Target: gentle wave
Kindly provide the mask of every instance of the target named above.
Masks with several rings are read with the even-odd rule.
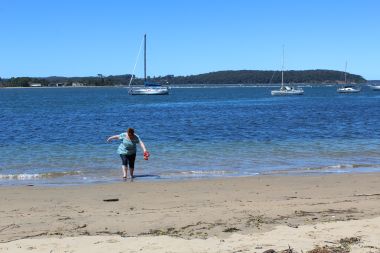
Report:
[[[292,169],[267,171],[262,174],[291,174],[320,173],[347,173],[353,171],[361,172],[360,171],[356,169],[364,169],[361,171],[366,172],[375,171],[380,171],[380,164],[338,164],[336,165],[332,165],[316,167],[296,168]]]
[[[67,172],[53,172],[43,173],[29,174],[25,173],[21,174],[0,174],[0,180],[28,180],[47,179],[51,179],[58,178],[66,176],[71,176],[80,175],[83,173],[80,171],[69,171]]]
[[[215,175],[233,174],[237,172],[233,171],[223,170],[200,170],[198,171],[186,171],[178,172],[182,175]]]
[[[307,168],[304,170],[323,170],[340,169],[348,169],[365,168],[380,168],[380,164],[339,164],[335,165],[325,166],[317,167],[313,167]]]
[[[190,170],[188,171],[166,171],[159,173],[161,177],[175,177],[173,178],[182,177],[201,176],[223,175],[229,175],[236,174],[236,171],[228,170]]]
[[[189,178],[204,178],[223,177],[244,176],[253,176],[261,174],[257,172],[248,173],[250,172],[241,173],[240,171],[232,170],[192,170],[190,171],[175,171],[160,173],[160,178],[164,178],[168,179],[172,178],[174,179]]]
[[[207,178],[248,176],[267,175],[271,175],[320,174],[362,172],[380,172],[380,164],[335,164],[337,165],[332,165],[316,167],[297,168],[282,170],[274,170],[257,172],[257,171],[248,172],[248,171],[243,172],[234,170],[201,170],[179,171],[165,171],[155,174],[146,174],[136,175],[137,178],[146,178],[146,180],[158,179],[169,180],[177,180],[193,178]],[[79,183],[84,180],[85,181],[91,182],[90,178],[87,178],[84,172],[80,171],[69,171],[67,172],[54,172],[30,174],[25,173],[21,174],[0,174],[0,180],[5,181],[10,181],[17,180],[15,181],[41,180],[58,179],[64,177],[74,176],[76,178],[75,182]],[[102,176],[103,180],[114,180],[118,176],[106,173],[108,176]]]

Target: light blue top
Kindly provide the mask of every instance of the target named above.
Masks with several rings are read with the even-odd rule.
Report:
[[[139,136],[135,134],[135,136],[131,141],[129,138],[127,134],[126,133],[122,133],[119,135],[119,139],[123,141],[122,142],[119,146],[117,151],[119,155],[120,154],[125,154],[129,155],[136,154],[136,144],[140,142],[140,140]]]

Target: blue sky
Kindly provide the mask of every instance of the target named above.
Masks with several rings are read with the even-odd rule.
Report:
[[[281,69],[282,57],[282,45],[285,45],[285,69],[299,70],[306,69],[325,69],[344,70],[345,61],[348,62],[347,72],[363,75],[365,79],[380,79],[380,0],[346,0],[342,1],[324,0],[283,0],[232,0],[228,1],[208,0],[148,0],[142,1],[112,0],[0,0],[0,77],[33,76],[93,76],[98,74],[111,75],[131,73],[144,32],[148,37],[148,75],[154,76],[171,74],[178,75],[189,75],[221,70],[238,70],[242,69],[263,70],[272,70]],[[135,74],[142,77],[143,71],[141,56]]]

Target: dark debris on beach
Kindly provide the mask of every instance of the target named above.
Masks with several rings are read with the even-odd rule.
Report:
[[[348,238],[343,238],[341,239],[337,242],[326,242],[332,244],[334,245],[332,245],[316,246],[315,248],[306,252],[307,253],[349,253],[351,250],[351,246],[357,244],[361,243],[361,238],[359,237],[346,237]],[[272,249],[266,250],[262,253],[297,253],[294,249],[289,246],[288,249],[283,250],[279,251],[276,251]],[[305,253],[302,250],[301,253]]]

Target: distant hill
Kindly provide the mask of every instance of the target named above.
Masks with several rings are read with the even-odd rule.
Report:
[[[170,75],[154,77],[148,77],[149,81],[158,82],[165,84],[187,85],[188,84],[205,84],[209,85],[218,84],[277,84],[281,82],[281,71],[239,70],[235,71],[229,70],[227,71],[220,71],[188,76],[178,76]],[[56,76],[36,78],[26,77],[21,77],[6,79],[0,79],[0,86],[27,87],[33,83],[37,83],[43,86],[103,86],[128,85],[131,77],[131,74],[104,76],[100,75],[87,77],[62,77]],[[294,70],[284,71],[284,83],[291,83],[327,84],[338,83],[344,83],[344,72],[331,70],[304,70],[296,71]],[[367,82],[362,76],[353,74],[347,73],[347,82],[352,83],[363,83]],[[143,79],[135,78],[132,84],[137,85],[143,84]]]
[[[212,72],[204,74],[185,76],[181,76],[169,78],[163,77],[168,83],[183,84],[266,84],[281,83],[281,71],[269,71],[247,70],[240,70],[238,71],[224,71]],[[316,83],[320,84],[329,83],[340,83],[344,82],[344,72],[329,70],[307,70],[297,71],[292,70],[288,71],[284,71],[284,83]],[[362,76],[347,73],[347,81],[353,83],[365,83],[366,81]]]

